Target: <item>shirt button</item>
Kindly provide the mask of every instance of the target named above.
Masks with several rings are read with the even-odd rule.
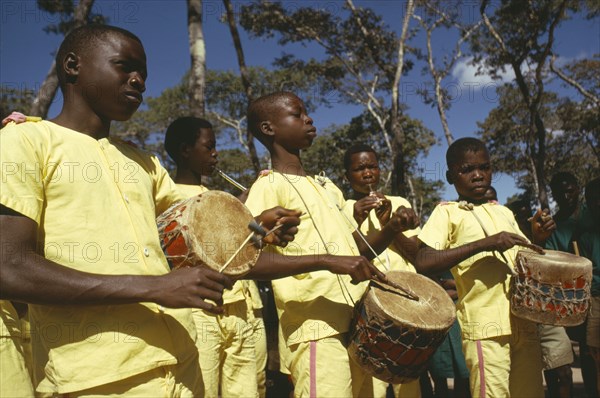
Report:
[[[143,252],[146,257],[149,257],[149,253],[150,255],[148,248],[144,248]]]
[[[127,195],[125,193],[124,195],[124,201],[125,199],[126,203],[129,203],[129,200]]]

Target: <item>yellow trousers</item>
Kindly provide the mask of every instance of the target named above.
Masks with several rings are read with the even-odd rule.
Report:
[[[493,398],[501,397],[506,398],[540,398],[544,397],[542,374],[542,368],[541,351],[537,324],[511,316],[512,334],[477,341],[463,339],[463,350],[470,375],[469,378],[472,398],[486,397]]]
[[[197,340],[196,344],[199,352],[199,361],[204,383],[204,392],[203,396],[209,398],[221,396],[226,397],[259,397],[258,386],[258,380],[261,376],[257,362],[266,362],[266,349],[264,324],[261,329],[260,321],[255,318],[254,313],[249,307],[247,301],[242,300],[224,305],[224,315],[215,315],[199,310],[193,310],[192,314],[197,328]],[[264,355],[257,355],[257,351],[265,351]]]
[[[22,346],[19,338],[0,336],[0,397],[29,397],[33,396],[34,392],[31,378],[26,365]]]

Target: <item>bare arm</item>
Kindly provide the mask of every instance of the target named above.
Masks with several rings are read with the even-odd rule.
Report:
[[[324,270],[337,274],[346,274],[351,276],[354,283],[356,283],[374,278],[385,278],[384,274],[379,271],[372,263],[362,256],[337,256],[325,254],[294,256],[289,256],[266,252],[262,252],[257,262],[248,275],[244,275],[244,279],[269,280],[310,272]]]
[[[516,245],[527,247],[539,252],[544,252],[541,248],[535,245],[530,244],[527,240],[519,235],[508,232],[501,232],[481,239],[455,248],[443,250],[436,250],[422,243],[416,255],[414,266],[418,272],[427,275],[434,275],[450,269],[457,264],[476,254],[486,251],[492,251],[496,250],[502,252],[511,248]]]
[[[403,258],[412,264],[414,264],[417,253],[419,249],[420,242],[417,237],[418,236],[407,237],[402,233],[398,233],[395,237],[392,243],[396,249],[400,254]]]
[[[203,267],[184,268],[161,276],[119,275],[105,275],[81,272],[45,259],[37,250],[37,224],[32,220],[2,205],[0,211],[0,242],[1,246],[0,269],[0,298],[36,304],[71,305],[124,304],[139,302],[153,302],[172,308],[196,307],[215,312],[222,312],[220,308],[203,300],[208,299],[221,303],[223,288],[231,288],[231,282],[226,276]]]

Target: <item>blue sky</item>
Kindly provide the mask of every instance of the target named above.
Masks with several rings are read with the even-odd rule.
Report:
[[[164,89],[179,83],[190,64],[186,19],[186,5],[184,0],[96,0],[94,11],[108,17],[110,24],[120,26],[132,31],[140,37],[147,51],[149,74],[146,96],[158,96]],[[2,1],[0,5],[0,79],[2,86],[23,89],[37,89],[46,76],[55,50],[61,42],[61,37],[44,33],[43,26],[57,22],[56,17],[40,12],[33,0]],[[477,129],[476,123],[483,120],[496,102],[495,84],[486,76],[474,76],[475,68],[465,61],[456,66],[445,85],[455,96],[448,114],[450,127],[455,137],[473,135]],[[237,62],[228,28],[220,20],[223,11],[222,1],[205,1],[203,18],[208,68],[237,70]],[[579,18],[562,23],[556,35],[556,50],[562,62],[600,53],[600,24],[598,19],[590,21]],[[401,94],[411,117],[420,119],[441,138],[444,134],[436,110],[424,104],[414,90],[424,85],[420,64],[401,82]],[[251,40],[241,31],[248,66],[269,66],[274,58],[284,52],[274,41]],[[362,107],[340,104],[330,108],[318,109],[311,115],[320,131],[332,124],[343,124],[362,111]],[[404,2],[390,0],[372,1],[354,1],[357,7],[368,6],[384,17],[386,23],[398,31],[403,16]],[[443,179],[447,144],[442,140],[440,145],[432,148],[430,155],[419,161],[429,179]],[[497,188],[501,204],[516,191],[512,177],[497,173],[492,184]],[[286,1],[285,6],[289,8],[304,6],[325,8],[333,12],[342,12],[343,1]],[[435,49],[439,53],[454,46],[454,35],[441,31],[433,37]],[[466,1],[461,8],[453,8],[453,2],[446,3],[466,18],[477,17],[478,1]],[[299,56],[310,57],[319,51],[297,45],[285,51],[294,51]],[[551,87],[566,95],[578,96],[572,91],[555,82]],[[49,113],[50,118],[56,115],[60,108],[61,99],[58,95]],[[415,37],[414,45],[423,45],[423,36]],[[451,199],[454,195],[453,187],[447,187],[446,194]],[[242,2],[233,1],[234,7],[238,10]]]

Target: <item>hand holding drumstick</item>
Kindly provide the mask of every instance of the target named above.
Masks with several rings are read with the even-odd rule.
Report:
[[[272,233],[266,234],[263,238],[263,243],[272,244],[284,247],[291,241],[293,241],[295,236],[298,231],[298,226],[300,222],[301,211],[286,209],[280,206],[275,207],[264,211],[255,219],[262,227],[268,231],[272,231]]]
[[[534,215],[527,220],[531,223],[531,229],[533,241],[538,244],[543,244],[552,234],[556,229],[556,224],[553,219],[548,209],[538,209]]]

